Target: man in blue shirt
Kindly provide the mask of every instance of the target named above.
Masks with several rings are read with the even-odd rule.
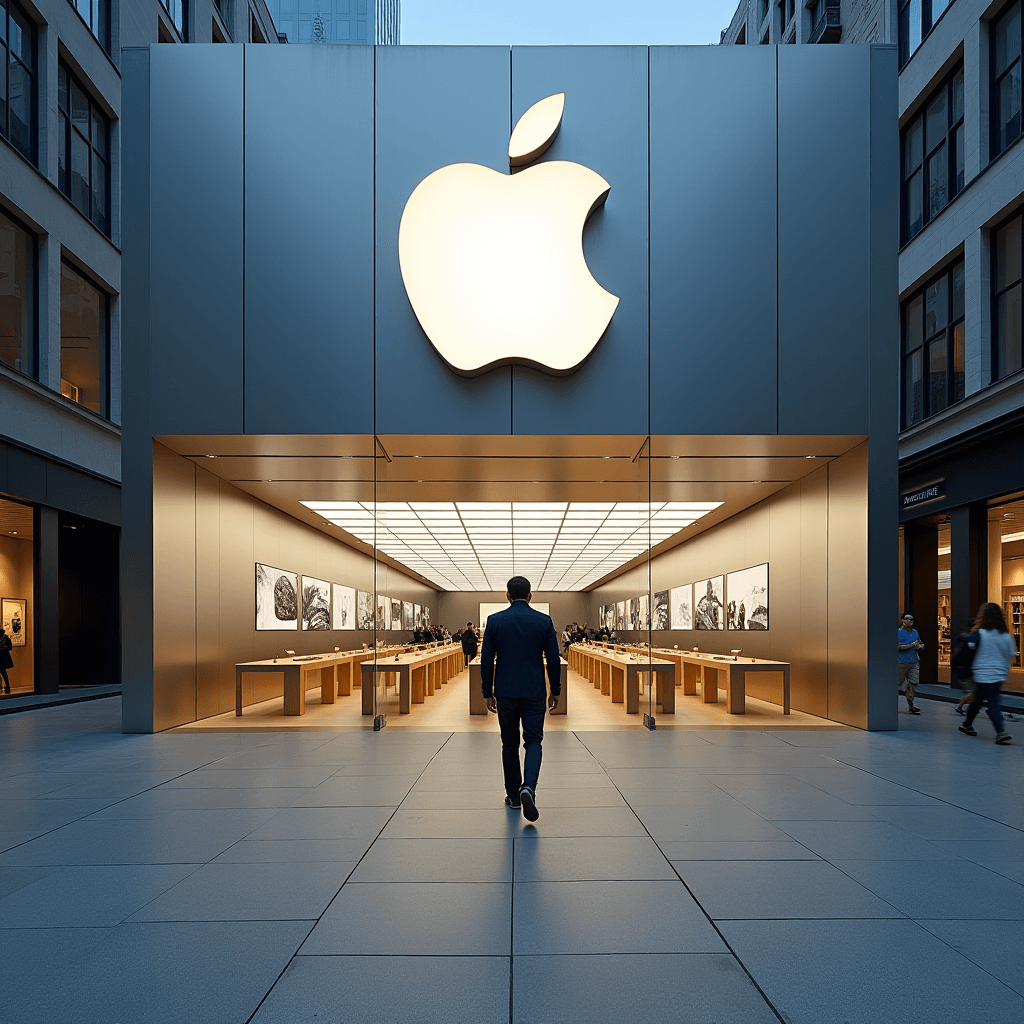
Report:
[[[924,646],[914,626],[914,616],[906,612],[902,618],[900,627],[897,632],[898,686],[904,686],[908,707],[908,713],[915,715],[920,714],[920,709],[914,704],[915,687],[920,683],[918,650]]]
[[[507,582],[508,609],[488,616],[481,651],[482,691],[489,711],[497,712],[502,744],[502,758],[507,806],[522,810],[525,817],[532,822],[539,817],[535,796],[542,756],[541,749],[545,711],[557,707],[561,686],[561,667],[557,635],[550,617],[530,608],[531,584],[525,577],[515,576]],[[525,754],[522,770],[519,761],[520,726]]]

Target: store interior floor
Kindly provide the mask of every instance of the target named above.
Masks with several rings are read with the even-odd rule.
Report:
[[[306,713],[301,716],[284,716],[283,697],[244,707],[241,718],[232,711],[178,728],[179,732],[222,730],[319,730],[372,729],[372,717],[361,714],[361,691],[355,688],[350,696],[338,697],[335,704],[322,705],[318,688],[306,692]],[[781,706],[747,697],[745,715],[730,715],[726,710],[724,689],[717,704],[704,704],[698,696],[685,696],[677,689],[675,715],[663,715],[654,707],[657,729],[723,729],[806,728],[845,729],[842,725],[796,711],[784,716]],[[386,716],[386,729],[450,730],[457,732],[497,732],[495,716],[469,715],[469,672],[464,670],[426,699],[423,704],[413,704],[409,715],[400,715],[396,688],[390,685],[378,710]],[[648,709],[646,694],[641,696],[641,715],[627,715],[624,704],[615,704],[575,671],[567,671],[567,715],[548,715],[545,726],[546,732],[629,728],[642,724],[642,713]]]
[[[1019,726],[1012,747],[997,746],[984,719],[974,739],[959,735],[949,706],[927,701],[917,719],[900,713],[898,733],[810,728],[735,728],[554,730],[545,739],[536,825],[503,806],[498,736],[426,729],[120,734],[120,698],[0,717],[0,940],[5,954],[0,1019],[24,1024],[146,1021],[150,1024],[292,1024],[350,1021],[365,1024],[557,1024],[686,1021],[696,1024],[874,1024],[885,1020],[908,1024],[1015,1024],[1024,1018],[1024,793]]]

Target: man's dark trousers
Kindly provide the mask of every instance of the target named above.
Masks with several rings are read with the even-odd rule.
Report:
[[[518,805],[520,789],[524,784],[536,792],[542,757],[542,745],[546,698],[497,698],[497,713],[502,744],[502,760],[506,792],[512,803]],[[524,765],[521,772],[519,756],[520,722],[522,729],[522,739],[525,750]]]

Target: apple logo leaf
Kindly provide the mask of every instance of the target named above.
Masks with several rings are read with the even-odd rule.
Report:
[[[552,143],[559,129],[564,109],[565,96],[564,92],[551,95],[537,102],[527,109],[516,124],[511,136],[508,149],[509,163],[512,168],[525,166],[542,155]]]

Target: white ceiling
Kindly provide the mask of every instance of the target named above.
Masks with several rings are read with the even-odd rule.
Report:
[[[302,504],[327,521],[420,574],[443,589],[461,591],[504,591],[507,580],[514,575],[527,576],[536,591],[579,591],[718,508],[721,501],[622,502],[388,502],[375,505],[371,502],[304,500]]]

